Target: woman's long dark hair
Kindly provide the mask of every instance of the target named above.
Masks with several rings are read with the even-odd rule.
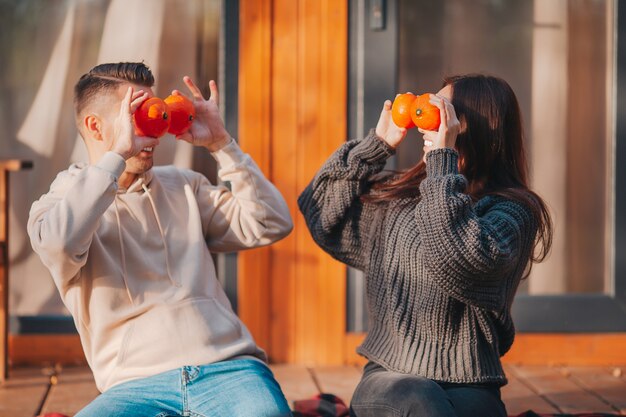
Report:
[[[528,170],[521,116],[518,102],[512,89],[504,80],[486,75],[472,74],[468,75],[448,77],[444,81],[443,86],[451,85],[452,91],[452,102],[459,120],[465,124],[465,130],[456,138],[456,149],[459,154],[459,170],[468,180],[467,192],[475,202],[485,195],[495,195],[516,201],[530,208],[538,226],[531,262],[542,262],[548,254],[552,243],[553,227],[550,215],[544,201],[528,187]],[[419,186],[426,175],[426,164],[421,160],[417,165],[404,171],[389,173],[376,179],[372,185],[371,192],[363,197],[363,202],[382,203],[397,199],[419,197]]]

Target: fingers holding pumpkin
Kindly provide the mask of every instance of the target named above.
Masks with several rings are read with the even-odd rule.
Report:
[[[384,119],[386,122],[388,118],[389,120],[392,104],[391,100],[386,100],[383,105],[379,119],[381,121]]]
[[[456,143],[456,138],[462,128],[458,119],[453,105],[447,98],[435,95],[431,95],[431,103],[440,109],[441,123],[439,130],[441,142],[439,143],[435,142],[436,145],[443,146],[450,148],[454,148]]]
[[[130,114],[134,114],[136,110],[140,107],[143,102],[149,98],[149,94],[145,91],[141,90],[137,90],[139,91],[136,91],[132,94],[129,109]]]
[[[121,102],[120,107],[120,115],[123,115],[130,114],[130,110],[131,100],[134,94],[134,90],[133,87],[129,86]]]
[[[386,100],[383,105],[376,128],[376,133],[379,137],[384,138],[388,129],[389,125],[391,109],[391,100]]]
[[[448,119],[447,115],[447,111],[444,100],[442,97],[432,94],[431,93],[429,98],[430,98],[429,102],[440,110],[441,126],[444,126],[444,124],[447,124]]]
[[[395,148],[400,144],[405,137],[407,132],[406,128],[396,126],[396,125],[392,120],[392,103],[390,100],[386,100],[383,105],[378,123],[375,130],[377,136],[384,140],[390,147]]]

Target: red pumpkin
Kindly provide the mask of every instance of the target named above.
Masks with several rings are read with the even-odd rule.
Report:
[[[134,116],[136,134],[139,136],[143,136],[157,138],[162,136],[168,131],[170,124],[169,110],[167,104],[161,99],[156,97],[152,97],[143,102],[141,106],[135,111]]]
[[[412,104],[410,110],[410,115],[413,122],[417,127],[426,130],[433,131],[438,130],[441,121],[439,108],[430,103],[430,93],[419,95]]]
[[[416,97],[413,93],[406,93],[405,94],[401,94],[396,97],[392,105],[392,119],[395,124],[399,127],[405,128],[409,129],[415,126],[411,116],[411,104],[415,101]]]
[[[191,126],[196,114],[195,108],[193,102],[183,95],[169,95],[164,101],[168,106],[170,113],[170,124],[168,132],[174,135],[180,135],[186,132]]]

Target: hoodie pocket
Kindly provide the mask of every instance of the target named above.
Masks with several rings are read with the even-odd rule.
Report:
[[[199,350],[211,356],[220,356],[220,352],[226,350],[242,341],[242,328],[238,318],[230,311],[213,298],[197,298],[183,301],[174,305],[165,305],[155,306],[128,323],[118,358],[118,365],[129,367],[149,367],[165,362],[187,364],[191,357]]]

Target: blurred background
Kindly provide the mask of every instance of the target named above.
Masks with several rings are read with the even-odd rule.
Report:
[[[55,175],[73,162],[87,159],[75,127],[72,108],[72,88],[78,77],[100,62],[144,61],[156,74],[156,95],[166,97],[173,88],[182,88],[182,75],[190,75],[202,86],[217,78],[222,94],[222,110],[229,130],[286,197],[297,225],[291,236],[273,247],[243,253],[216,256],[220,278],[237,310],[274,362],[343,363],[357,360],[354,351],[368,327],[362,273],[337,264],[314,245],[296,208],[296,198],[321,164],[344,140],[364,136],[376,123],[382,102],[400,92],[437,92],[445,75],[480,72],[498,76],[510,82],[522,107],[533,188],[548,202],[556,226],[552,254],[522,285],[514,310],[518,330],[529,333],[622,333],[626,331],[626,267],[622,261],[626,247],[624,176],[617,157],[626,155],[619,139],[626,133],[617,115],[622,114],[624,82],[619,76],[626,68],[618,43],[626,37],[626,14],[616,0],[361,0],[340,1],[322,0],[0,0],[0,159],[32,160],[33,169],[10,174],[11,198],[8,209],[10,282],[8,295],[14,362],[28,361],[27,344],[19,344],[28,334],[73,334],[73,327],[48,273],[32,251],[25,230],[31,203],[47,190]],[[216,181],[214,163],[209,156],[167,136],[155,154],[156,163],[190,167]],[[421,160],[421,140],[413,130],[387,168],[406,169]]]
[[[25,228],[29,209],[33,201],[47,191],[56,174],[74,162],[87,160],[86,150],[76,130],[72,102],[73,86],[80,76],[101,62],[143,61],[150,67],[156,78],[155,95],[165,98],[175,88],[185,91],[182,75],[189,75],[201,85],[208,85],[208,79],[217,79],[218,63],[218,42],[220,26],[220,2],[207,0],[172,1],[64,0],[28,0],[12,1],[2,0],[0,4],[0,63],[0,100],[3,110],[0,114],[0,157],[33,160],[33,170],[25,174],[15,175],[10,213],[11,235],[10,247],[11,271],[10,299],[11,315],[61,314],[65,311],[46,270],[31,250]],[[183,167],[193,167],[193,147],[185,143],[178,143],[169,135],[163,139],[155,158],[157,164],[173,164]]]

